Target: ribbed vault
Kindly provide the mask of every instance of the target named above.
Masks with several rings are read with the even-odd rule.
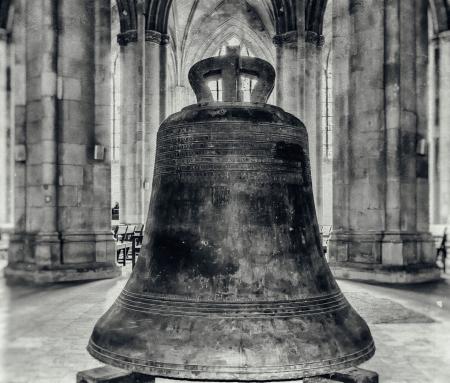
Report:
[[[261,18],[267,17],[266,23],[271,22],[275,27],[276,33],[280,34],[291,31],[297,30],[297,19],[296,0],[246,0],[247,3],[260,14]],[[157,31],[164,34],[168,34],[168,22],[172,0],[145,0],[146,24],[146,29]],[[323,21],[323,17],[328,0],[306,0],[305,15],[305,30],[312,31],[321,34]],[[124,32],[132,29],[136,29],[136,4],[138,0],[117,0],[121,23],[121,31]],[[430,0],[433,1],[449,1],[447,0]]]
[[[291,31],[297,30],[296,5],[295,0],[271,0],[272,5],[274,12],[276,24],[276,28],[277,34],[281,34],[286,32]]]
[[[117,0],[117,7],[119,15],[120,25],[120,31],[125,32],[137,29],[137,13],[136,0]]]
[[[164,34],[167,34],[169,12],[172,4],[172,0],[146,0],[146,13],[147,17],[146,30],[152,30],[157,31]]]
[[[323,24],[324,16],[327,4],[327,0],[306,0],[305,17],[305,30],[314,32],[318,34],[318,35],[322,35]]]

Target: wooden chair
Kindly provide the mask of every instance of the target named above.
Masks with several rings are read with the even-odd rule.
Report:
[[[136,258],[139,256],[142,245],[143,239],[143,225],[140,225],[140,229],[139,227],[137,231],[136,229],[132,238],[132,248],[131,255],[132,267],[134,268],[136,262]]]
[[[133,237],[136,226],[137,225],[128,225],[127,228],[125,235],[125,241],[129,241],[131,242],[132,237]]]
[[[122,242],[126,239],[125,238],[127,231],[127,225],[119,225],[116,232],[115,239],[118,241]]]
[[[119,225],[116,232],[116,259],[117,263],[121,264],[125,267],[128,254],[132,246],[131,242],[126,240],[127,239],[128,225]]]
[[[122,265],[125,266],[128,258],[131,247],[131,243],[129,242],[118,242],[116,245],[116,259],[117,263]]]

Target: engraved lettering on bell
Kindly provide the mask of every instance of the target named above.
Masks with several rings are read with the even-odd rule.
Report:
[[[183,379],[253,381],[295,379],[329,373],[362,363],[374,355],[374,344],[367,325],[347,302],[332,275],[323,255],[312,192],[306,128],[301,121],[277,107],[265,104],[274,85],[275,71],[266,61],[230,53],[226,56],[210,58],[199,62],[190,69],[189,78],[199,102],[167,118],[159,127],[152,195],[147,218],[145,238],[139,259],[126,286],[114,304],[96,324],[87,349],[94,357],[107,364],[151,375]],[[239,86],[239,77],[248,73],[259,79],[251,95],[251,102],[242,102]],[[214,101],[206,82],[210,76],[223,79],[223,102]]]

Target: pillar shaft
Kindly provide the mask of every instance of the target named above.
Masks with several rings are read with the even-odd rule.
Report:
[[[7,35],[6,30],[0,29],[0,229],[4,227],[8,222],[9,218],[8,215],[8,175],[9,171],[8,164],[8,139],[10,126],[8,126],[7,89],[7,71],[8,63],[7,40]]]
[[[439,141],[439,123],[438,118],[439,92],[439,38],[435,38],[430,41],[429,52],[429,63],[428,67],[429,83],[429,92],[428,103],[429,107],[428,114],[428,140],[429,174],[430,211],[430,225],[439,224],[440,213],[439,204],[439,173],[438,169]]]
[[[305,107],[302,116],[308,132],[309,148],[312,178],[314,197],[318,222],[322,225],[322,156],[323,156],[321,120],[322,113],[321,106],[322,75],[321,71],[322,67],[322,46],[323,38],[312,32],[307,32],[306,36],[305,53],[305,58],[306,62],[304,80],[304,99]]]
[[[450,120],[450,31],[439,33],[439,63],[438,82],[439,86],[438,90],[439,104],[438,116],[439,142],[438,150],[439,150],[438,168],[439,176],[439,210],[438,223],[442,225],[450,225],[450,202],[449,198],[450,194]]]
[[[426,134],[426,84],[427,38],[426,1],[403,2],[397,0],[385,2],[371,1],[363,3],[333,2],[333,47],[335,107],[335,126],[333,138],[334,171],[333,216],[333,230],[330,242],[330,259],[337,276],[391,282],[418,282],[436,278],[438,274],[434,266],[434,253],[428,227],[428,163],[426,152],[422,149]]]
[[[166,110],[165,87],[165,45],[168,41],[168,37],[154,31],[138,31],[137,38],[130,38],[121,48],[121,102],[122,108],[121,119],[121,187],[120,220],[125,223],[144,223],[150,199],[156,148],[156,135],[160,123],[165,117]]]
[[[276,46],[277,58],[277,72],[276,99],[277,105],[281,107],[286,111],[299,117],[303,108],[299,100],[303,95],[301,94],[300,83],[303,78],[303,73],[300,72],[300,67],[298,62],[299,52],[298,36],[296,31],[292,31],[274,37],[274,42]]]
[[[145,74],[146,78],[145,85],[146,104],[145,123],[146,128],[145,149],[145,177],[146,181],[145,196],[144,218],[146,217],[149,206],[155,161],[157,132],[160,124],[165,117],[166,105],[165,92],[166,94],[165,83],[165,48],[167,41],[165,37],[158,33],[153,31],[147,31],[146,36],[146,65]]]
[[[320,91],[321,87],[321,53],[322,37],[312,32],[302,33],[291,31],[286,33],[275,36],[273,40],[276,47],[277,58],[276,99],[277,105],[299,118],[305,123],[308,133],[310,162],[315,204],[319,223],[322,221],[322,176],[321,172],[322,152],[321,109]]]
[[[25,77],[27,85],[25,99],[26,110],[25,137],[17,137],[23,143],[24,155],[15,158],[25,164],[24,186],[16,184],[16,200],[21,207],[21,198],[25,200],[25,209],[11,242],[9,252],[9,262],[4,274],[10,279],[21,279],[39,283],[61,281],[105,278],[117,276],[119,272],[115,265],[115,248],[110,232],[110,157],[103,149],[109,146],[110,101],[109,96],[109,65],[101,46],[95,47],[95,41],[109,41],[109,8],[86,1],[75,3],[58,3],[48,0],[37,3],[27,2],[25,28],[27,49]],[[81,17],[73,20],[74,11]],[[56,33],[61,27],[65,34]]]
[[[142,154],[138,147],[138,142],[142,140],[142,125],[139,124],[142,105],[142,92],[140,87],[143,82],[140,51],[137,41],[133,41],[121,47],[121,77],[121,119],[120,172],[121,181],[120,182],[121,193],[120,206],[120,221],[126,223],[137,223],[141,222],[141,173],[139,165]]]

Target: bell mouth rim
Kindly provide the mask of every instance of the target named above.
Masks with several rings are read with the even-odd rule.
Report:
[[[222,366],[200,365],[190,365],[162,362],[158,362],[129,357],[106,350],[97,345],[91,338],[88,345],[87,350],[91,356],[103,363],[127,370],[157,377],[195,381],[285,381],[317,376],[336,372],[348,368],[357,366],[371,359],[375,353],[375,345],[373,339],[363,348],[356,352],[332,359],[307,362],[295,365],[269,366]]]

